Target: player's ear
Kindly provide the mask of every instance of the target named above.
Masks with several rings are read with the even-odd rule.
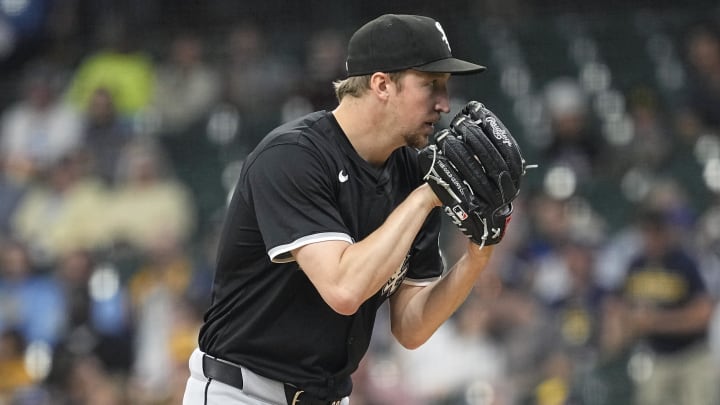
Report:
[[[390,76],[386,73],[380,72],[376,72],[371,75],[370,80],[370,88],[373,93],[377,96],[383,100],[387,100],[389,93],[389,86],[391,83]]]

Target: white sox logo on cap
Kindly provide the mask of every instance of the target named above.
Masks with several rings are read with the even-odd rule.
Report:
[[[441,34],[441,38],[446,45],[447,45],[448,51],[452,52],[451,51],[451,48],[449,42],[449,41],[444,31],[444,30],[439,22],[435,22],[435,26],[437,29]]]

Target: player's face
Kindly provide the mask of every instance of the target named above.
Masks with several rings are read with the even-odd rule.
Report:
[[[397,118],[407,145],[416,148],[421,148],[427,145],[429,136],[433,134],[435,130],[434,126],[440,119],[441,113],[449,113],[449,99],[447,87],[450,74],[427,73],[410,70],[402,77],[400,89],[398,93]]]

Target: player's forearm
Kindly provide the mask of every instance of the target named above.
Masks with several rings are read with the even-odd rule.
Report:
[[[324,300],[332,309],[341,314],[348,315],[355,313],[361,304],[380,290],[383,286],[401,266],[417,234],[422,227],[427,216],[438,202],[427,185],[423,185],[409,195],[389,216],[381,226],[364,239],[354,244],[348,244],[340,242],[329,242],[307,245],[293,252],[297,261],[308,276]]]
[[[426,184],[411,193],[406,200],[397,207],[379,228],[364,239],[346,249],[340,259],[339,267],[340,283],[356,288],[355,294],[359,298],[360,304],[376,293],[401,266],[412,244],[423,225],[428,215],[436,205],[434,195]]]
[[[393,297],[392,306],[392,330],[394,335],[401,344],[408,348],[416,348],[428,340],[437,329],[456,311],[465,300],[472,289],[479,275],[483,272],[492,253],[493,247],[488,246],[479,251],[476,245],[470,245],[467,253],[463,255],[443,279],[429,287],[421,287],[402,289]]]

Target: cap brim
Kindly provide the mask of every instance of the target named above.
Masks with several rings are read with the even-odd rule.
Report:
[[[411,68],[422,72],[441,73],[448,73],[460,75],[466,74],[481,73],[487,69],[485,66],[479,65],[452,57],[435,61],[419,66]]]

